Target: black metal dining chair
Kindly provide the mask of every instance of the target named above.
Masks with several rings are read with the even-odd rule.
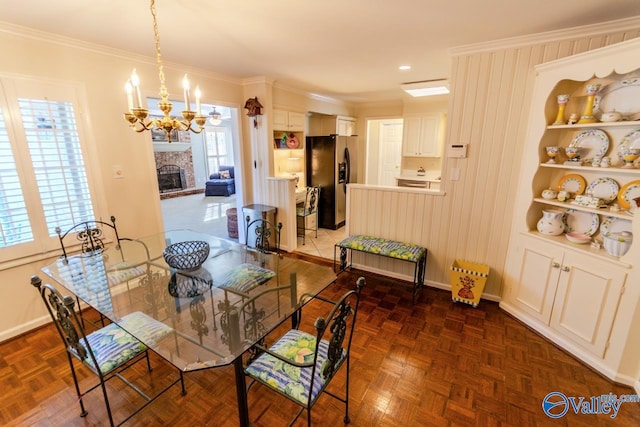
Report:
[[[249,387],[258,382],[301,406],[299,410],[289,425],[293,424],[305,409],[307,410],[307,425],[311,426],[311,410],[323,392],[344,403],[345,407],[344,423],[350,423],[348,411],[350,352],[359,303],[361,290],[365,284],[365,279],[361,277],[356,280],[356,289],[347,291],[336,303],[321,296],[302,295],[300,305],[313,299],[332,304],[332,308],[326,317],[318,317],[314,323],[315,333],[310,333],[299,330],[301,318],[301,311],[297,316],[296,324],[272,345],[268,348],[259,344],[254,345],[262,354],[250,362],[245,369],[245,374],[251,378]],[[345,371],[346,379],[343,397],[326,390],[331,381],[342,366],[346,367]]]
[[[245,254],[245,262],[233,268],[218,280],[218,287],[238,294],[245,298],[251,290],[267,282],[277,275],[280,252],[280,235],[282,223],[275,224],[265,219],[257,219],[253,220],[247,215],[245,231],[245,242],[247,246]],[[249,248],[251,243],[255,250]]]
[[[112,323],[87,335],[75,309],[75,300],[70,296],[62,296],[59,291],[49,284],[43,284],[39,276],[33,276],[30,283],[38,289],[66,350],[68,360],[80,406],[82,418],[87,415],[83,399],[85,395],[96,388],[101,387],[109,420],[111,426],[115,426],[105,383],[112,378],[119,378],[146,401],[117,425],[124,423],[158,397],[177,383],[181,382],[182,394],[187,394],[184,385],[183,373],[179,370],[179,377],[154,396],[150,397],[123,376],[121,373],[138,362],[146,359],[148,372],[152,370],[149,358],[147,345],[158,342],[170,334],[173,329],[140,312],[135,312],[123,317],[119,322],[120,326]],[[73,360],[79,361],[99,378],[99,382],[81,393]],[[124,330],[135,332],[136,337]]]
[[[320,187],[315,186],[313,187],[307,187],[306,192],[304,205],[296,209],[297,231],[298,237],[302,237],[303,245],[305,245],[306,237],[306,231],[308,230],[315,231],[315,237],[318,238],[318,223],[317,221],[318,205],[320,193]],[[308,218],[315,216],[313,223],[314,227],[308,227]]]
[[[112,240],[118,249],[122,241],[136,241],[140,243],[146,252],[147,259],[149,259],[149,251],[144,243],[130,238],[120,237],[116,224],[116,216],[110,216],[110,222],[98,220],[91,220],[83,221],[72,226],[63,232],[60,226],[55,228],[62,251],[61,258],[64,263],[68,263],[69,256],[77,254],[83,257],[95,256],[101,254]],[[147,272],[145,267],[127,265],[124,261],[124,255],[122,253],[122,263],[114,263],[114,269],[105,272],[109,283],[114,284],[126,282],[129,287],[129,281],[143,276]],[[80,318],[84,328],[85,320],[96,326],[95,322],[85,318],[84,313],[80,311]],[[101,326],[104,326],[105,317],[100,315]],[[80,310],[80,299],[76,296],[77,305]]]

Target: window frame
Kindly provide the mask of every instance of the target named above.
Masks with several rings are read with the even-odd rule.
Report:
[[[49,236],[36,178],[18,103],[18,98],[45,99],[71,103],[75,117],[77,132],[95,218],[100,220],[104,218],[107,206],[104,195],[100,189],[104,188],[102,179],[98,148],[92,134],[86,130],[91,128],[86,111],[87,100],[84,85],[76,82],[0,73],[0,102],[10,143],[14,154],[14,158],[34,238],[33,241],[0,248],[0,270],[50,257],[60,252],[60,245],[57,235]]]

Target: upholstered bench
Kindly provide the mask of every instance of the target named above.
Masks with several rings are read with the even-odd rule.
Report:
[[[383,256],[404,261],[410,262],[415,264],[413,286],[412,303],[415,303],[415,298],[418,291],[424,284],[424,277],[426,266],[427,249],[418,245],[393,240],[362,235],[353,235],[346,238],[334,246],[334,272],[336,268],[338,248],[340,252],[339,261],[339,273],[351,267],[351,256],[348,256],[347,251],[351,255],[353,251]]]

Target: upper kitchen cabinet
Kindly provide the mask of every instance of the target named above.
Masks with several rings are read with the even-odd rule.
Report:
[[[304,131],[305,125],[305,120],[306,116],[302,113],[281,110],[273,109],[273,129],[279,131]]]
[[[356,136],[356,119],[352,117],[344,116],[326,115],[318,113],[312,113],[309,118],[309,136],[323,136],[335,134],[342,136]]]
[[[439,113],[432,113],[430,114],[413,114],[404,116],[403,133],[403,156],[410,157],[440,157],[442,144],[442,128],[443,115]]]
[[[352,136],[356,134],[356,120],[350,117],[346,117],[338,116],[337,121],[337,134],[340,136]]]

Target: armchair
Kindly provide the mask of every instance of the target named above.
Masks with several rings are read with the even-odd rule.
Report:
[[[222,164],[219,168],[219,172],[212,173],[205,185],[205,196],[229,196],[235,193],[235,181],[234,166],[224,166]]]

